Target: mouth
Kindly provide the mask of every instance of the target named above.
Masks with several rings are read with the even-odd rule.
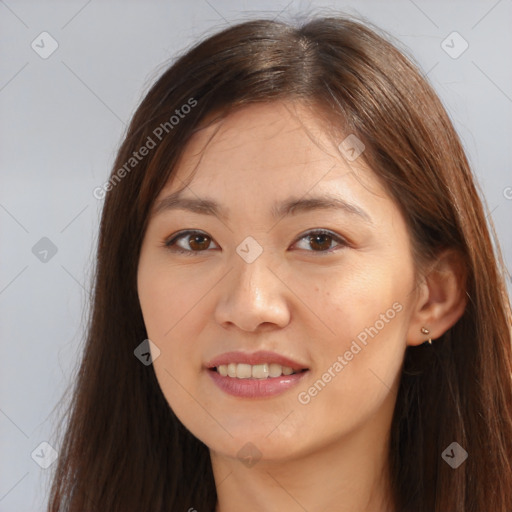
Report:
[[[206,367],[215,384],[228,394],[245,398],[269,397],[283,392],[298,384],[309,370],[305,365],[275,353],[266,351],[262,351],[250,354],[239,352],[232,352],[221,355],[208,363]]]
[[[239,379],[262,379],[277,378],[283,376],[293,375],[307,371],[307,368],[295,369],[289,366],[284,366],[277,363],[266,363],[253,365],[242,363],[229,363],[210,368],[210,371],[214,371],[223,377],[227,377]]]
[[[222,354],[206,364],[206,368],[217,373],[223,377],[243,379],[260,379],[275,378],[283,376],[287,376],[303,372],[309,370],[306,366],[294,360],[276,353],[268,351],[261,351],[250,353],[236,351]]]

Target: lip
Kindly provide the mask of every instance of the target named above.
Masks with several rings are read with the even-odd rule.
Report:
[[[297,385],[306,375],[310,371],[307,367],[298,362],[273,352],[265,351],[259,351],[251,354],[240,352],[228,352],[214,358],[206,364],[207,372],[214,383],[224,392],[232,396],[243,398],[261,398],[272,397],[281,394]],[[289,367],[300,373],[277,377],[270,377],[263,379],[240,379],[221,375],[214,369],[218,366],[229,363],[254,365],[266,363],[274,363]]]
[[[240,379],[226,376],[226,377],[221,376],[216,370],[210,369],[207,372],[215,384],[224,392],[232,396],[243,398],[261,398],[272,397],[283,393],[298,384],[309,372],[307,370],[299,373],[286,376],[274,377],[269,377],[265,379]]]
[[[275,363],[284,366],[291,367],[294,371],[298,371],[309,368],[305,365],[271,351],[259,351],[252,353],[246,353],[238,351],[223,353],[210,361],[206,365],[207,369],[211,369],[222,365],[226,365],[230,363],[241,364],[247,364],[254,365],[266,363]]]

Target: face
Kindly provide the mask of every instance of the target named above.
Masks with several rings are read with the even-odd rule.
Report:
[[[255,445],[264,460],[291,459],[333,446],[357,432],[379,431],[382,436],[389,426],[395,402],[394,388],[398,381],[406,344],[406,335],[413,305],[414,271],[410,241],[404,219],[371,170],[345,146],[345,154],[322,128],[324,122],[300,104],[277,103],[250,106],[197,133],[186,147],[175,173],[156,200],[143,242],[138,271],[138,293],[149,340],[158,348],[153,364],[163,394],[180,421],[215,454],[232,458]],[[194,170],[192,181],[184,188],[183,184]],[[168,197],[183,188],[179,197]]]

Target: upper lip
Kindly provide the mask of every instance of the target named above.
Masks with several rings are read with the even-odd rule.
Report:
[[[206,363],[206,367],[211,369],[223,365],[228,365],[229,363],[254,365],[266,363],[272,363],[279,364],[282,366],[289,367],[296,371],[306,369],[308,368],[299,362],[293,360],[271,351],[259,351],[251,353],[248,353],[237,351],[224,353],[218,356]]]

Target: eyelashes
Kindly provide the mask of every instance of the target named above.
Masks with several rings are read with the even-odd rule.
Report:
[[[199,230],[184,230],[173,235],[162,244],[170,251],[187,255],[195,256],[209,251],[212,242],[216,245],[212,238],[206,233]],[[308,252],[323,254],[330,254],[350,244],[340,235],[332,231],[325,229],[314,229],[300,235],[292,245],[292,247],[301,241],[306,240],[306,245],[312,249],[302,249]],[[336,243],[341,247],[332,249],[332,242]],[[178,244],[184,242],[182,246]],[[219,250],[218,245],[216,250]]]

